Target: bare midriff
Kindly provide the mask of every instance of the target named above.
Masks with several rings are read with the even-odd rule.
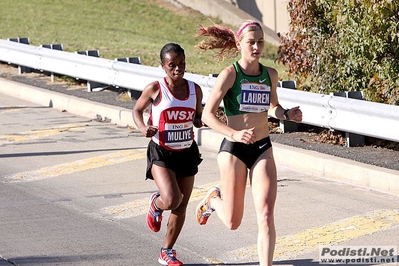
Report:
[[[268,136],[269,136],[268,115],[267,111],[260,113],[251,113],[241,114],[233,116],[227,116],[227,125],[232,128],[238,131],[244,129],[255,128],[255,133],[256,141],[260,140]],[[227,140],[234,141],[232,138],[227,137]]]

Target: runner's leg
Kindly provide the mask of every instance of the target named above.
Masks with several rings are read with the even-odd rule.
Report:
[[[258,238],[257,243],[260,266],[271,266],[272,264],[276,238],[274,219],[274,209],[277,193],[277,172],[274,159],[272,152],[272,148],[270,148],[261,155],[253,167],[250,172],[250,177],[255,208],[257,216],[258,232]]]

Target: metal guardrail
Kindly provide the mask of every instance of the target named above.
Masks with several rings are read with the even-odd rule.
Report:
[[[135,64],[95,57],[83,56],[79,54],[33,46],[0,39],[0,61],[50,72],[124,88],[141,91],[147,84],[165,76],[164,72],[161,68]],[[388,105],[360,100],[282,88],[278,88],[279,102],[285,107],[301,106],[303,114],[303,123],[316,126],[394,141],[399,142],[399,106]],[[185,78],[194,81],[202,87],[205,104],[216,79],[215,77],[186,73]]]
[[[300,106],[303,113],[303,123],[316,126],[353,133],[361,135],[399,142],[399,106],[390,105],[349,98],[299,91],[279,89],[278,92],[280,101],[283,106]]]
[[[100,83],[112,86],[118,86],[123,88],[141,91],[147,85],[152,82],[165,76],[164,71],[160,68],[135,64],[131,64],[121,61],[107,59],[96,57],[79,55],[80,54],[50,49],[44,47],[28,45],[20,43],[8,41],[0,39],[0,61],[8,62],[14,64],[27,67],[38,70],[46,71]],[[185,77],[195,82],[201,86],[204,92],[204,100],[205,102],[214,83],[215,78],[187,73],[186,72]]]

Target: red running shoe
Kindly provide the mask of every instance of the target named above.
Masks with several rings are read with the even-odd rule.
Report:
[[[210,205],[210,200],[211,198],[220,197],[220,189],[217,187],[212,187],[208,192],[205,197],[198,205],[196,209],[196,217],[197,221],[200,225],[204,225],[208,222],[207,221],[211,214],[215,211]]]
[[[161,195],[157,192],[155,192],[151,194],[149,201],[149,208],[146,219],[147,220],[147,224],[152,231],[157,232],[160,230],[161,226],[162,216],[163,210],[158,209],[155,205],[154,202],[156,198],[160,196]]]
[[[180,266],[184,266],[184,264],[176,258],[176,251],[173,249],[163,249],[162,247],[158,262],[163,265],[169,265],[167,266],[173,265]]]

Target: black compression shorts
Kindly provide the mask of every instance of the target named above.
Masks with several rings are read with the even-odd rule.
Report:
[[[219,152],[223,151],[228,152],[235,156],[243,162],[244,162],[247,168],[251,169],[253,165],[262,153],[268,149],[272,147],[271,141],[269,136],[262,139],[252,144],[246,144],[239,142],[232,142],[224,138],[221,144]]]

